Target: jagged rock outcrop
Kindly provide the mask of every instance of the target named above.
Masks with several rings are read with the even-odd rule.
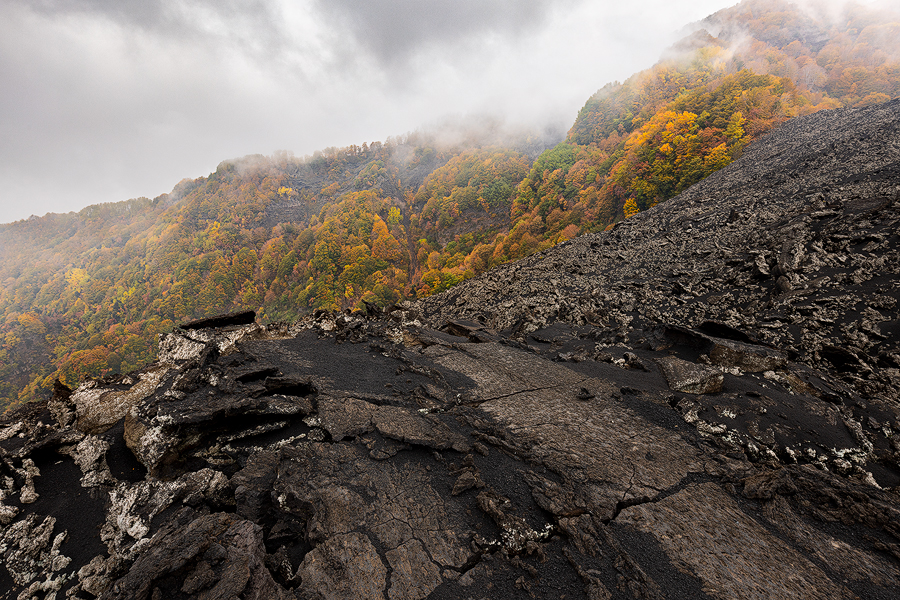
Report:
[[[444,599],[449,598],[893,598],[900,587],[900,272],[900,100],[872,108],[821,113],[794,121],[751,146],[739,161],[676,198],[599,235],[585,236],[420,302],[403,304],[382,317],[321,313],[293,325],[256,325],[244,314],[190,324],[160,339],[160,361],[137,372],[68,388],[58,383],[52,401],[28,406],[0,421],[0,598],[310,598]]]

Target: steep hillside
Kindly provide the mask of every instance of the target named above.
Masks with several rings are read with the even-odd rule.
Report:
[[[749,146],[740,159],[681,194],[605,231],[580,237],[417,302],[403,302],[387,315],[320,311],[293,324],[256,324],[251,312],[186,323],[160,340],[159,360],[134,373],[68,387],[56,382],[53,399],[29,404],[0,418],[0,597],[89,599],[224,598],[419,600],[468,598],[553,599],[894,599],[900,586],[900,168],[900,99],[872,107],[826,111],[794,120]]]
[[[739,169],[727,169],[714,174],[671,201],[623,221],[602,237],[584,236],[468,281],[445,293],[419,301],[415,307],[423,322],[435,327],[453,319],[464,319],[520,339],[557,321],[587,328],[582,354],[591,357],[593,343],[639,347],[654,346],[654,331],[671,324],[709,330],[709,334],[757,341],[778,349],[792,360],[823,370],[836,369],[847,384],[864,397],[900,404],[900,235],[900,99],[869,108],[824,112],[788,123],[746,150]]]
[[[546,139],[503,136],[494,125],[440,135],[415,134],[399,139],[328,150],[300,160],[286,153],[227,161],[207,177],[182,181],[170,194],[0,225],[0,407],[48,396],[57,377],[66,382],[134,369],[155,358],[156,336],[182,320],[231,310],[254,309],[263,321],[290,320],[319,309],[366,309],[442,292],[471,277],[588,232],[599,231],[682,192],[740,156],[754,140],[793,117],[843,105],[864,106],[900,95],[900,17],[857,6],[841,18],[810,13],[780,1],[747,1],[705,19],[656,66],[621,83],[609,84],[589,99],[563,142],[547,150]]]
[[[423,136],[411,136],[403,140],[331,150],[303,160],[289,156],[251,157],[222,163],[211,176],[181,182],[170,195],[89,207],[76,214],[52,215],[0,226],[0,311],[0,395],[3,405],[32,399],[48,392],[56,378],[71,382],[87,377],[135,369],[155,358],[156,334],[171,330],[174,322],[231,309],[256,308],[264,320],[292,319],[317,308],[381,305],[447,288],[463,279],[427,272],[442,250],[465,252],[484,238],[509,227],[508,200],[532,160],[516,148],[478,147],[470,139],[465,148],[445,146]],[[472,221],[460,222],[460,209],[467,214],[477,210],[483,214]],[[532,153],[539,140],[522,139],[521,148]]]

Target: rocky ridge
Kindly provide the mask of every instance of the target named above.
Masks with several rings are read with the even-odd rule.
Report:
[[[450,292],[379,315],[319,313],[296,324],[257,325],[247,313],[191,323],[160,339],[160,361],[137,372],[68,388],[58,383],[52,401],[29,406],[0,420],[0,598],[389,598],[892,598],[900,586],[900,330],[897,303],[900,298],[900,100],[867,109],[826,112],[796,120],[751,146],[741,159],[677,198],[619,224],[612,232],[583,237],[463,284]]]

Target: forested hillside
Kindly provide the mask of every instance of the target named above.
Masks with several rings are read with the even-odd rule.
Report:
[[[155,358],[156,336],[184,319],[244,308],[256,309],[264,321],[291,319],[314,309],[352,309],[430,295],[495,266],[539,251],[588,231],[596,231],[669,198],[734,160],[750,142],[792,117],[839,106],[864,106],[900,95],[900,18],[857,6],[837,20],[807,13],[781,1],[747,1],[707,18],[657,65],[622,82],[606,85],[586,102],[565,140],[543,152],[540,139],[523,139],[502,146],[483,141],[449,144],[423,134],[327,151],[300,160],[288,154],[225,161],[209,176],[180,182],[169,195],[89,207],[79,212],[34,218],[0,227],[0,408],[45,396],[57,378],[72,386],[85,377],[132,370]]]

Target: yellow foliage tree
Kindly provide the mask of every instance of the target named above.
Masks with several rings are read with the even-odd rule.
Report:
[[[623,209],[624,214],[625,218],[629,218],[639,212],[638,206],[634,198],[629,198],[626,202]]]
[[[376,215],[373,226],[373,231],[372,235],[374,239],[372,243],[372,254],[376,257],[391,262],[398,261],[401,257],[401,248],[399,243],[389,231],[384,221]]]

